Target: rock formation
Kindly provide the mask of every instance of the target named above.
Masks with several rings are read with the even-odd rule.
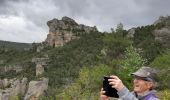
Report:
[[[156,25],[160,23],[164,23],[166,27],[167,26],[170,26],[170,16],[165,16],[167,17],[160,16],[159,19],[154,22],[154,25]]]
[[[48,62],[48,58],[33,58],[32,61],[33,62],[36,64],[36,76],[41,75],[44,73],[44,66],[48,64],[45,64]]]
[[[160,24],[164,25],[162,28],[154,30],[153,33],[154,37],[155,35],[155,40],[159,42],[165,47],[170,48],[170,16],[166,16],[168,17],[160,17],[156,22],[155,20],[154,25]]]
[[[132,38],[134,37],[135,32],[135,28],[132,28],[128,30],[128,32],[127,37]]]
[[[152,32],[151,35],[152,33],[155,39],[155,41],[159,42],[161,45],[167,48],[170,48],[170,16],[165,17],[161,16],[157,21],[155,21],[153,25],[155,26],[155,28]],[[134,36],[136,29],[134,28],[130,29],[128,31],[127,37],[134,38]]]
[[[41,81],[30,81],[29,85],[28,90],[24,98],[24,100],[38,100],[38,99],[44,92],[45,91],[47,90],[48,86],[48,79],[47,78],[43,78],[43,80]]]
[[[7,84],[1,84],[3,88],[4,89],[0,90],[0,100],[9,100],[9,99],[18,95],[24,95],[26,90],[27,80],[27,78],[24,78],[21,80],[15,78],[13,79],[4,79],[0,81],[5,81],[1,83],[8,83],[8,86],[5,85]]]
[[[74,20],[68,17],[64,17],[60,20],[56,19],[54,17],[54,19],[47,22],[47,24],[49,28],[49,34],[47,35],[47,39],[45,41],[48,45],[56,47],[58,46],[62,46],[66,43],[72,40],[73,39],[77,38],[79,34],[89,33],[92,32],[96,32],[97,30],[97,28],[95,26],[93,27],[86,26],[81,24],[76,23]]]

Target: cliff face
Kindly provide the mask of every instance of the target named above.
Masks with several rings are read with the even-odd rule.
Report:
[[[158,20],[154,22],[154,26],[155,25],[159,24],[163,26],[164,27],[162,27],[159,29],[157,29],[153,31],[153,35],[155,36],[155,40],[159,42],[165,47],[170,48],[170,16],[164,17],[161,16]]]
[[[49,28],[49,34],[48,34],[46,39],[45,42],[51,46],[58,47],[58,46],[62,46],[66,43],[72,40],[72,39],[76,39],[78,36],[78,35],[86,33],[96,32],[97,30],[97,28],[95,26],[93,27],[86,26],[81,24],[76,23],[74,20],[68,17],[63,17],[61,20],[55,19],[48,21],[47,24]]]
[[[163,17],[161,16],[160,18],[153,23],[154,28],[153,29],[150,33],[151,34],[154,36],[155,41],[159,42],[162,46],[166,48],[170,48],[170,16]],[[137,33],[136,30],[138,28],[131,28],[133,29],[129,29],[128,32],[127,37],[134,38],[135,38],[135,34]]]

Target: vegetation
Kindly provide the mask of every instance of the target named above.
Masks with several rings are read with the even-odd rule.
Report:
[[[31,48],[31,44],[27,43],[19,43],[15,42],[1,41],[0,39],[0,46],[1,48],[5,48],[5,47],[9,49],[9,48],[14,49],[20,50],[21,49],[25,49],[23,48],[27,49]]]
[[[167,51],[165,54],[161,55],[154,60],[150,65],[151,66],[155,67],[158,71],[159,72],[158,77],[159,82],[158,87],[159,89],[163,90],[169,88],[170,88],[170,83],[169,85],[170,81],[170,74],[169,76],[170,68],[170,59],[169,61],[170,57],[170,51]]]
[[[145,57],[143,58],[148,59],[148,63],[153,61],[155,58],[156,57],[162,53],[163,53],[165,48],[163,48],[161,44],[155,41],[154,37],[152,33],[154,29],[157,29],[157,26],[149,25],[147,26],[137,27],[135,30],[135,32],[133,40],[133,44],[136,48],[140,48],[144,51],[142,52],[141,53],[142,57]]]
[[[125,36],[129,33],[123,29],[123,24],[119,23],[115,31],[113,29],[111,33],[104,33],[96,32],[88,34],[76,34],[81,38],[73,40],[62,47],[58,47],[56,48],[50,47],[44,43],[40,44],[33,43],[30,49],[28,50],[19,49],[19,47],[15,46],[18,49],[10,48],[6,45],[1,45],[0,52],[0,71],[4,66],[8,66],[18,64],[23,66],[24,70],[20,73],[16,73],[12,71],[8,72],[0,72],[0,78],[8,77],[9,78],[17,77],[18,78],[26,77],[30,80],[39,79],[35,75],[35,64],[31,62],[32,58],[39,57],[43,57],[48,55],[49,59],[47,66],[45,66],[45,73],[41,76],[49,77],[49,86],[47,91],[45,95],[40,98],[43,100],[66,99],[88,99],[93,98],[94,100],[98,100],[99,94],[98,94],[102,85],[103,75],[118,75],[123,81],[126,86],[131,89],[131,78],[130,74],[136,70],[143,65],[148,65],[156,68],[160,70],[160,83],[158,89],[164,92],[159,94],[162,95],[166,98],[162,99],[169,98],[169,83],[170,77],[168,74],[170,62],[169,63],[170,55],[170,51],[166,51],[166,48],[162,47],[162,45],[158,43],[154,40],[154,36],[151,34],[153,30],[164,26],[162,24],[155,26],[150,25],[150,26],[137,27],[135,31],[134,38],[130,39]],[[39,46],[43,46],[43,49],[39,52],[36,51]],[[23,48],[28,47],[26,44]],[[17,100],[19,98],[13,97]],[[161,77],[166,77],[162,79]],[[18,46],[21,44],[17,44]]]

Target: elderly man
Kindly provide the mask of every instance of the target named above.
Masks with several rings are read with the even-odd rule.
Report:
[[[129,92],[129,91],[124,85],[120,79],[116,76],[111,76],[110,75],[111,79],[108,79],[110,85],[118,91],[117,94],[118,92],[119,98],[121,100],[159,100],[156,96],[156,91],[154,89],[156,83],[155,81],[156,75],[156,71],[153,69],[149,67],[141,67],[139,70],[134,73],[132,73],[132,74],[134,78],[133,83],[134,89],[133,87],[133,92]],[[102,88],[101,93],[101,100],[109,100],[109,97],[103,94],[107,91],[104,91]]]

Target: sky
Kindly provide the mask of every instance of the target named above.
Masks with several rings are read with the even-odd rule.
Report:
[[[170,0],[0,0],[0,40],[1,40],[26,43],[41,42],[45,40],[49,31],[49,29],[46,23],[54,18],[60,19],[64,16],[67,16],[75,20],[78,24],[82,24],[90,26],[96,26],[99,31],[110,31],[110,28],[116,28],[116,25],[121,22],[124,26],[124,29],[129,29],[133,27],[149,25],[154,23],[160,16],[170,16],[170,8],[169,3],[170,5]]]

